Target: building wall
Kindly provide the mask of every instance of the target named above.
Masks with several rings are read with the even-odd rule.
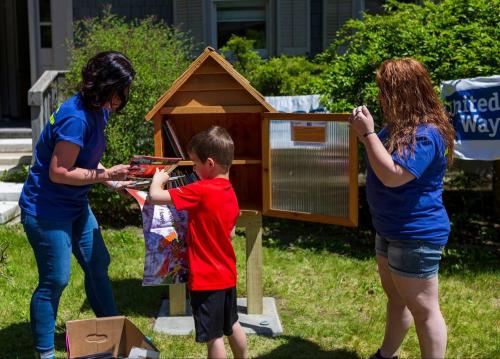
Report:
[[[0,0],[0,124],[5,121],[17,121],[28,117],[27,93],[30,83],[30,71],[28,37],[27,4],[25,1],[7,0]]]
[[[312,57],[323,50],[323,2],[329,0],[311,0],[310,9],[311,14],[311,18],[310,25],[311,23],[310,36],[311,36],[310,43],[310,53]]]
[[[77,0],[73,2],[73,17],[74,21],[82,19],[86,17],[95,17],[100,15],[105,7],[110,6],[112,13],[126,17],[129,21],[135,18],[142,19],[152,15],[153,15],[169,24],[173,24],[173,15],[172,6],[173,0]]]
[[[73,22],[88,17],[94,17],[100,15],[107,4],[111,5],[111,12],[123,16],[128,19],[141,18],[154,15],[165,22],[179,27],[192,35],[197,48],[217,45],[217,4],[232,2],[238,3],[234,0],[51,0],[52,28],[52,48],[40,48],[40,24],[36,8],[39,0],[22,0],[28,2],[30,17],[30,49],[32,84],[46,69],[63,69],[67,67],[67,51],[65,45],[66,39],[71,39]],[[284,54],[313,56],[328,47],[335,38],[336,33],[348,18],[361,18],[361,11],[365,10],[371,13],[380,13],[383,0],[259,0],[266,3],[267,21],[266,29],[267,37],[265,55],[272,56]],[[241,3],[249,3],[249,0],[241,0]]]

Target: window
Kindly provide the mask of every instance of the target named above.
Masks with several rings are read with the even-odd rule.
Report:
[[[40,30],[41,48],[52,48],[52,30],[51,15],[51,11],[50,0],[39,0],[39,6],[40,26]]]
[[[233,34],[239,36],[248,38],[255,41],[254,47],[264,53],[267,53],[266,10],[265,1],[222,1],[216,3],[217,35],[217,47],[223,47]]]

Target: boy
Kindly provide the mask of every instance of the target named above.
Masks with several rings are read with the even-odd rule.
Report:
[[[223,335],[227,335],[234,358],[248,358],[246,336],[238,321],[236,298],[236,260],[231,241],[239,211],[236,195],[229,180],[229,169],[234,156],[234,144],[228,132],[220,127],[213,127],[195,135],[188,145],[188,154],[194,164],[193,169],[201,180],[188,185],[167,190],[162,189],[169,177],[164,171],[157,171],[152,180],[149,195],[149,201],[155,204],[173,204],[177,210],[188,210],[188,257],[190,269],[188,288],[190,292],[192,310],[195,322],[196,342],[207,342],[209,358],[226,358]]]

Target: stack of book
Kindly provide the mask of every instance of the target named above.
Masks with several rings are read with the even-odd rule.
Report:
[[[195,182],[199,180],[196,174],[190,170],[186,168],[177,168],[172,172],[171,176],[167,185],[167,188],[174,188],[186,185]]]
[[[149,156],[143,156],[137,155],[132,158],[130,165],[129,177],[135,181],[126,187],[138,189],[149,187],[152,179],[157,169],[165,169],[170,176],[167,186],[167,188],[174,188],[198,181],[197,175],[189,168],[178,168],[176,163],[182,159],[178,158],[169,158]]]
[[[157,169],[164,169],[169,173],[177,167],[177,163],[183,158],[170,158],[150,156],[134,155],[130,162],[129,176],[133,178],[151,178],[155,173]]]

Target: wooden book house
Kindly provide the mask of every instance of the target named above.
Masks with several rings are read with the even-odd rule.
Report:
[[[146,120],[154,120],[154,134],[155,156],[173,157],[175,153],[169,153],[167,143],[168,139],[164,129],[166,121],[175,134],[184,150],[193,135],[213,125],[224,127],[231,135],[235,144],[235,157],[230,172],[230,179],[236,192],[242,213],[253,213],[249,223],[260,227],[250,231],[255,238],[249,238],[247,226],[247,285],[249,312],[261,312],[262,292],[260,280],[261,256],[260,250],[261,224],[260,215],[264,215],[351,226],[357,226],[358,200],[358,169],[356,136],[348,130],[347,114],[299,114],[279,113],[220,54],[208,47],[202,53],[162,96],[146,116]],[[191,161],[181,161],[179,166],[192,166]],[[248,275],[249,270],[257,271],[255,275]]]

